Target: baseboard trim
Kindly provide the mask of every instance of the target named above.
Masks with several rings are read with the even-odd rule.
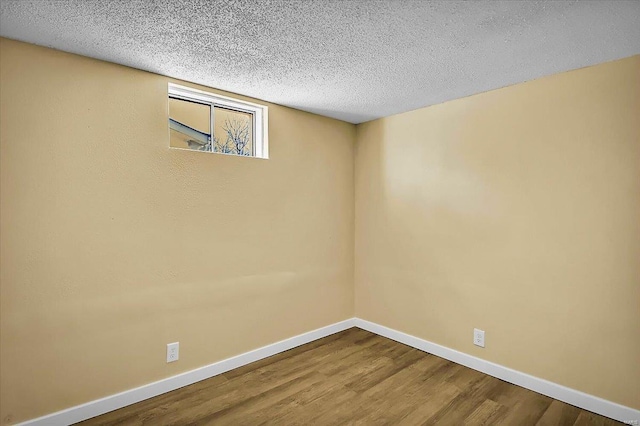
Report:
[[[67,426],[180,388],[302,345],[353,327],[357,327],[462,365],[586,410],[627,423],[640,421],[640,411],[542,379],[428,341],[363,319],[352,318],[305,333],[190,371],[139,387],[21,423],[18,426]]]
[[[65,426],[75,423],[121,408],[197,382],[302,345],[344,330],[354,327],[356,320],[352,318],[308,332],[229,358],[209,365],[113,395],[24,422],[18,425],[22,426]]]
[[[440,345],[366,320],[354,318],[355,326],[368,331],[451,361],[500,379],[567,403],[586,410],[623,422],[640,421],[640,411],[573,389],[518,371]]]

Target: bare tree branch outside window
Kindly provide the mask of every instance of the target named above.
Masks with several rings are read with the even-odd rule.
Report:
[[[214,138],[215,142],[215,152],[248,156],[252,155],[250,143],[250,127],[249,122],[245,120],[233,119],[232,120],[226,119],[223,128],[226,138],[223,144],[219,138]]]
[[[169,146],[172,148],[228,154],[250,157],[268,158],[267,129],[266,116],[268,107],[229,98],[169,83]]]

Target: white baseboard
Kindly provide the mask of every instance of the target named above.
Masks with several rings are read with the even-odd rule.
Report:
[[[640,411],[542,379],[451,349],[408,334],[355,317],[355,326],[368,331],[451,361],[500,379],[581,408],[619,421],[635,424],[640,423]]]
[[[91,418],[153,397],[197,382],[302,345],[330,335],[353,327],[356,320],[352,318],[271,344],[203,367],[142,386],[41,417],[21,423],[20,426],[65,426]]]
[[[598,414],[621,421],[636,424],[640,419],[640,411],[542,379],[451,349],[375,323],[357,318],[352,318],[324,327],[190,371],[123,392],[21,423],[20,426],[65,426],[91,418],[203,380],[313,341],[347,329],[354,326],[432,354],[503,380]]]

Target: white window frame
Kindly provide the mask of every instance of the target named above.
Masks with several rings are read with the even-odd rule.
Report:
[[[211,127],[210,131],[213,140],[214,114],[214,107],[219,107],[223,108],[251,114],[253,118],[253,155],[247,157],[268,159],[268,107],[265,105],[261,105],[212,93],[172,83],[168,83],[168,98],[175,98],[209,105],[211,109],[210,123]],[[209,151],[214,153],[221,154],[214,151]],[[236,154],[224,154],[227,155],[238,155]]]

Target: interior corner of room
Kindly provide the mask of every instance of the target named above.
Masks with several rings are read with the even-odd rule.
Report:
[[[63,424],[86,419],[356,327],[622,422],[640,418],[640,54],[622,58],[363,122],[349,122],[117,64],[0,37],[0,339],[0,423]],[[268,106],[269,158],[262,161],[169,148],[167,89],[169,82]],[[179,342],[179,361],[167,363],[167,344]]]

